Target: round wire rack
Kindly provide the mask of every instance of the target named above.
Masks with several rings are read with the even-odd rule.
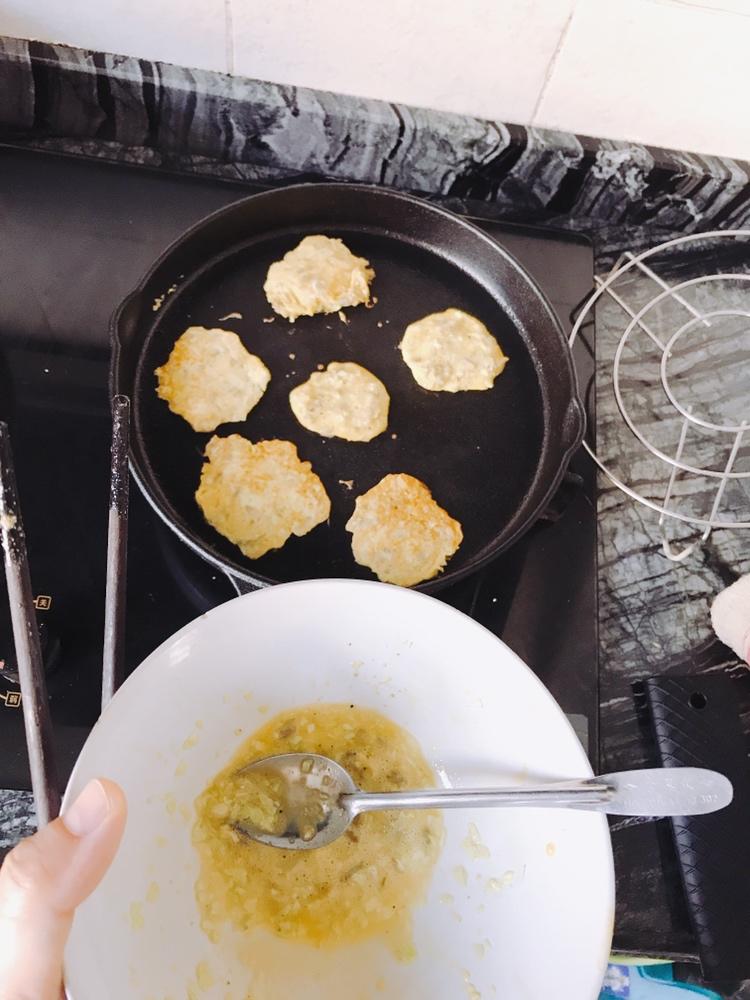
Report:
[[[664,555],[675,562],[685,559],[718,528],[750,528],[750,230],[728,230],[689,235],[663,243],[639,254],[624,253],[607,276],[595,278],[595,290],[581,307],[570,335],[571,347],[591,323],[596,309],[597,368],[596,397],[598,446],[583,445],[602,471],[628,496],[657,512]],[[668,526],[677,522],[695,527],[700,536],[679,544],[670,538]]]

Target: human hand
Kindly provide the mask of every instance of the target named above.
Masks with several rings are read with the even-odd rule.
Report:
[[[116,853],[125,826],[126,804],[123,792],[114,782],[102,779],[91,781],[61,817],[20,843],[7,855],[0,871],[0,1000],[59,1000],[61,995],[63,953],[76,907],[83,902],[100,882]]]

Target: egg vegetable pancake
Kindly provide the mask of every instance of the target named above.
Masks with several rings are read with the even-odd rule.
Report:
[[[321,235],[306,236],[293,250],[285,254],[282,260],[271,263],[264,285],[264,290],[269,303],[275,312],[292,321],[302,316],[339,312],[343,308],[370,303],[370,284],[375,274],[368,261],[353,254],[341,240]]]
[[[261,359],[246,350],[237,334],[231,331],[191,326],[177,339],[166,363],[155,370],[157,378],[157,395],[166,401],[172,411],[181,416],[198,432],[210,432],[223,423],[244,420],[261,399],[271,378],[270,372]]]
[[[352,549],[356,562],[371,569],[381,581],[406,586],[411,586],[434,577],[458,548],[463,538],[461,524],[436,503],[427,485],[408,474],[388,474],[367,492],[357,498],[354,511],[345,528],[352,533]]]
[[[330,501],[321,480],[312,470],[311,464],[300,460],[296,446],[290,441],[270,440],[253,443],[236,434],[226,437],[213,436],[207,444],[200,482],[195,497],[207,521],[220,533],[238,546],[251,560],[282,546],[292,534],[302,537],[330,516]]]
[[[409,325],[399,346],[405,361],[419,386],[429,390],[451,392],[491,389],[496,377],[502,373],[509,359],[504,355],[496,339],[481,321],[460,309],[450,308],[442,312],[431,314]]]
[[[313,373],[308,380],[292,390],[289,397],[291,409],[302,426],[326,438],[336,437],[351,441],[368,442],[387,429],[390,397],[383,383],[364,367],[352,362],[331,362],[324,371]]]

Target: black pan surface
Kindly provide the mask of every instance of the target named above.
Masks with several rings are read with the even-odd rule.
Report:
[[[406,472],[426,482],[438,503],[462,523],[465,540],[441,577],[420,586],[428,591],[468,573],[506,547],[530,525],[554,489],[583,430],[567,343],[549,304],[518,263],[481,231],[447,212],[411,198],[357,185],[299,185],[244,199],[202,222],[169,250],[115,318],[114,389],[131,395],[133,403],[133,469],[146,495],[176,531],[205,556],[245,581],[264,584],[316,577],[373,577],[354,562],[346,525],[356,498],[390,472]],[[248,350],[261,357],[273,375],[267,392],[245,422],[221,425],[218,434],[239,433],[253,441],[276,438],[292,440],[323,481],[332,503],[331,521],[257,560],[250,560],[206,523],[194,499],[208,434],[197,434],[156,395],[154,369],[165,362],[177,338],[190,324],[235,330]],[[341,237],[354,254],[367,258],[375,269],[374,308],[346,309],[346,324],[335,315],[301,318],[292,324],[272,313],[262,289],[268,267],[310,233]],[[417,386],[397,347],[408,323],[450,306],[475,314],[494,334],[511,360],[491,391],[435,394]],[[369,444],[322,438],[299,425],[289,408],[288,393],[320,366],[347,359],[361,364],[382,379],[392,397],[388,430]],[[172,285],[177,287],[155,311],[154,304]],[[243,318],[221,319],[236,312]]]

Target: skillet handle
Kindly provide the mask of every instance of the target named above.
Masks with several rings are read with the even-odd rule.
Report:
[[[578,398],[574,395],[568,404],[561,428],[561,441],[564,451],[563,463],[566,465],[572,454],[580,445],[586,429],[586,421],[585,412]],[[580,491],[583,485],[583,480],[581,476],[567,468],[560,483],[541,514],[539,519],[553,523],[557,521],[568,506],[575,494]]]
[[[566,452],[570,453],[580,445],[586,429],[586,419],[583,407],[578,398],[573,396],[566,411],[563,421],[561,435],[561,439]]]

